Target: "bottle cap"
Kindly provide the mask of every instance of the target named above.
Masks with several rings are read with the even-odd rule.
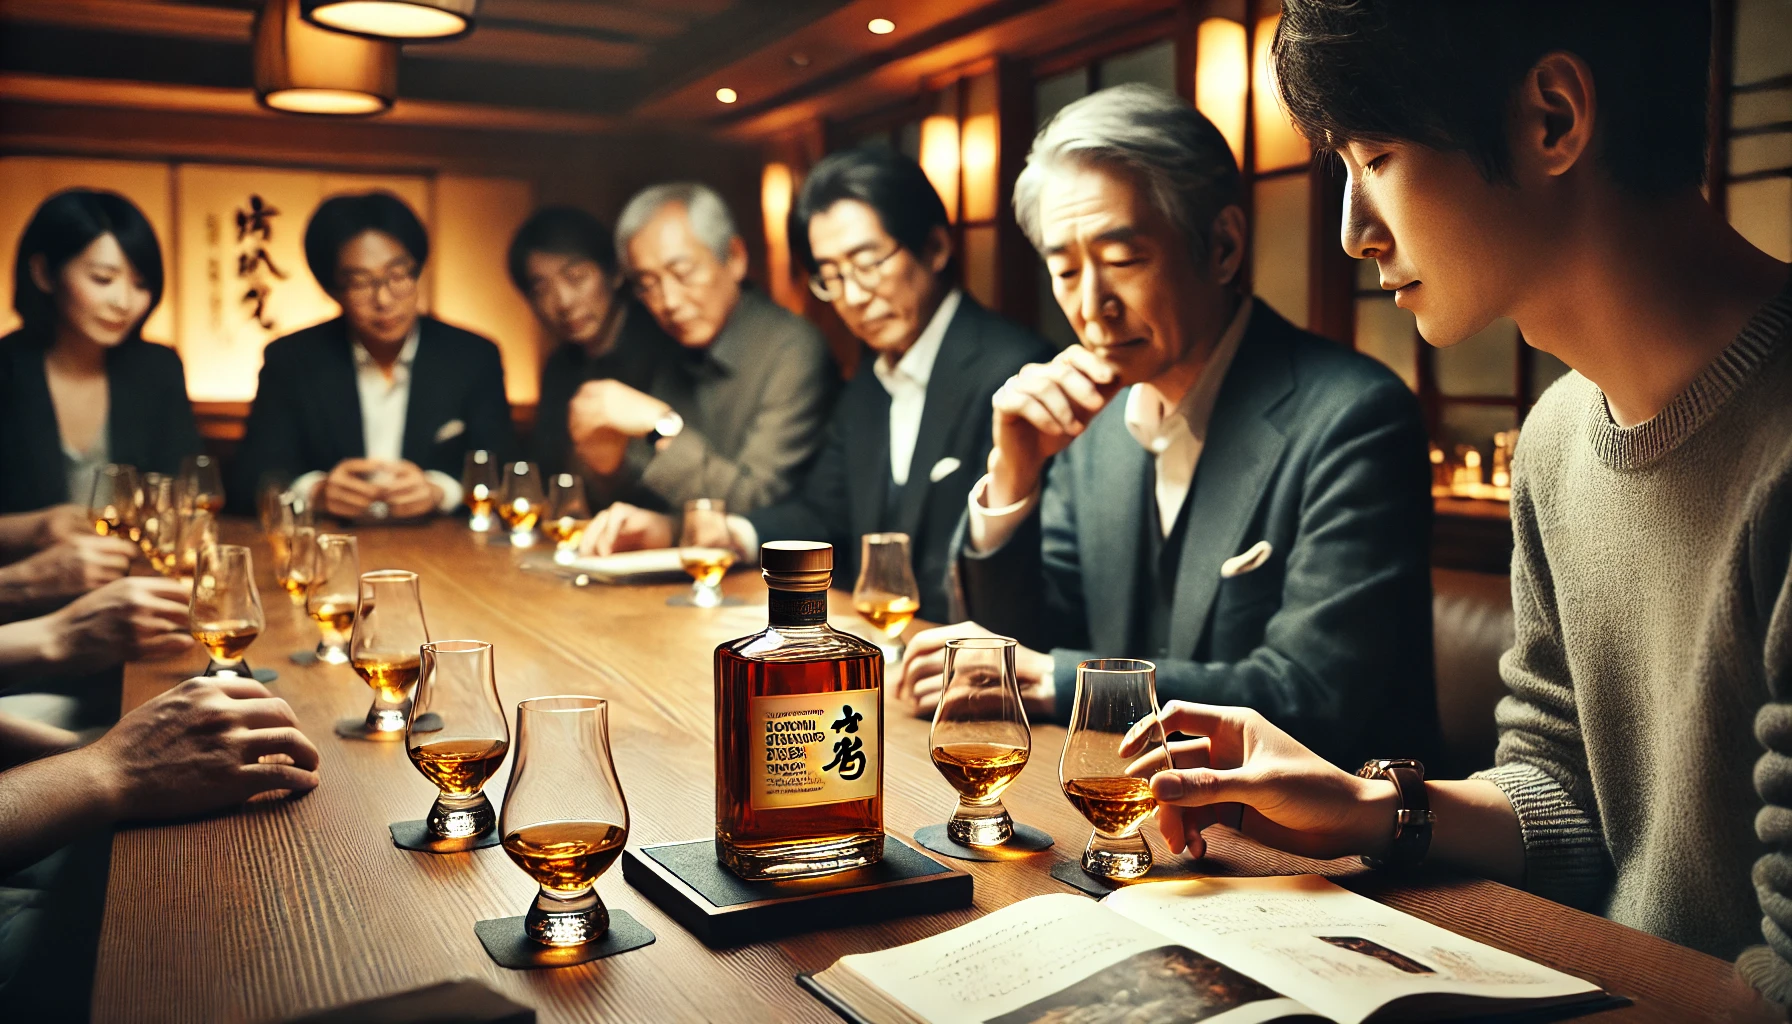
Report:
[[[808,541],[775,541],[762,544],[760,558],[764,578],[768,586],[778,589],[794,591],[824,591],[830,586],[832,570],[832,547],[829,543]]]

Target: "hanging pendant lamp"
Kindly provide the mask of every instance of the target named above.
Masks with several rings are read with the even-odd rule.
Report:
[[[466,35],[473,29],[477,0],[302,0],[303,15],[310,22],[329,29],[376,38],[411,42],[447,40]]]
[[[319,28],[301,19],[300,0],[267,0],[257,19],[254,43],[254,70],[257,101],[273,110],[294,113],[345,116],[365,116],[385,112],[396,99],[400,49],[397,43],[374,40]]]

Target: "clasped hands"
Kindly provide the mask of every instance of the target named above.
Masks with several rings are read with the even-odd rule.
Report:
[[[317,487],[312,498],[332,515],[346,520],[365,517],[375,501],[385,502],[392,517],[400,519],[420,518],[437,511],[443,498],[442,489],[430,481],[420,468],[407,460],[383,460],[351,457],[339,463]]]
[[[585,382],[575,394],[568,407],[568,431],[575,450],[590,469],[600,475],[611,475],[621,467],[629,439],[647,436],[672,409],[667,403],[614,380],[604,379]]]

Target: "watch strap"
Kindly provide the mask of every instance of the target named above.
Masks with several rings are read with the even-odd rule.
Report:
[[[1381,858],[1363,857],[1364,864],[1374,868],[1404,868],[1416,866],[1424,861],[1428,853],[1435,816],[1428,806],[1423,763],[1410,759],[1383,759],[1368,761],[1356,774],[1365,778],[1385,778],[1395,785],[1398,802],[1394,832],[1387,854]]]

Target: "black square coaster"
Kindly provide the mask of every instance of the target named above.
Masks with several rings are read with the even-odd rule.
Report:
[[[394,845],[401,849],[434,854],[464,853],[499,845],[500,839],[496,828],[475,836],[457,839],[440,839],[430,836],[424,819],[389,823],[389,830]]]
[[[337,735],[343,738],[382,741],[401,740],[405,734],[402,730],[387,732],[376,731],[366,728],[365,717],[339,719],[333,728]],[[442,719],[437,714],[430,712],[420,715],[412,727],[413,731],[426,732],[443,729]]]
[[[1089,874],[1083,870],[1079,858],[1057,861],[1051,869],[1050,874],[1056,879],[1086,894],[1099,899],[1106,896],[1127,883],[1098,878]]]
[[[319,660],[314,651],[308,650],[293,651],[289,656],[289,660],[294,664],[304,666],[315,665]]]
[[[968,873],[927,856],[891,835],[886,835],[884,858],[877,864],[824,876],[774,881],[744,881],[717,860],[713,839],[626,849],[622,860],[624,879],[709,946],[722,947],[892,918],[940,912],[972,905],[973,881]]]
[[[974,847],[957,843],[949,837],[946,825],[942,823],[922,828],[913,833],[915,841],[927,850],[956,859],[972,861],[995,862],[1018,859],[1048,849],[1055,844],[1050,835],[1034,827],[1019,823],[1014,824],[1012,837],[1002,845],[987,847]]]
[[[609,909],[610,925],[604,935],[591,942],[571,947],[545,947],[528,938],[524,931],[524,916],[476,922],[474,930],[491,959],[502,967],[517,970],[567,967],[585,963],[653,944],[657,936],[625,911]]]

